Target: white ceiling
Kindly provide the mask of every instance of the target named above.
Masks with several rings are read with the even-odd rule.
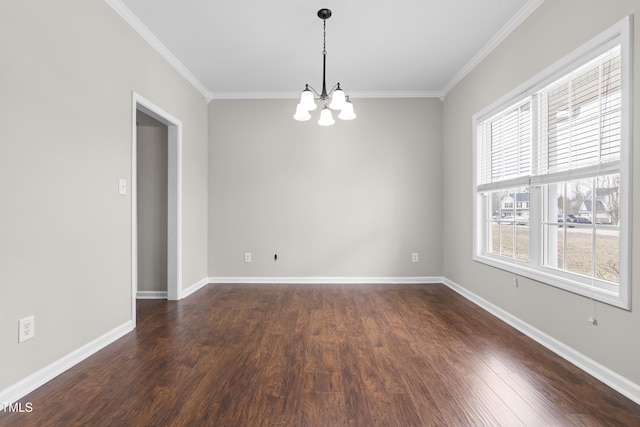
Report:
[[[297,96],[307,83],[320,91],[322,83],[322,20],[316,16],[319,9],[328,7],[334,14],[327,22],[327,63],[326,80],[329,87],[338,82],[354,98],[358,96],[442,96],[469,70],[545,0],[396,0],[392,2],[379,0],[234,0],[105,0],[195,84],[208,98],[260,98]]]

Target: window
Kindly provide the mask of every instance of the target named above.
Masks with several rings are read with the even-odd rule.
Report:
[[[474,259],[564,289],[624,308],[630,309],[630,245],[629,241],[631,196],[630,75],[629,19],[625,19],[563,60],[510,94],[474,116]]]

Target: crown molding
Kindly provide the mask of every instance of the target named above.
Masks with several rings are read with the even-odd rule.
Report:
[[[291,91],[283,92],[228,92],[211,92],[211,100],[237,100],[278,99],[296,99],[300,97],[300,92],[295,92]]]
[[[546,0],[529,0],[507,23],[498,33],[493,36],[485,46],[472,57],[440,91],[440,96],[442,100],[448,93],[452,89],[477,66],[495,49],[542,4]]]
[[[359,98],[363,99],[366,98],[439,98],[441,95],[440,91],[426,90],[428,91],[383,91],[361,92],[349,92],[350,98]]]
[[[286,99],[298,99],[300,96],[300,91],[293,92],[290,91],[286,92],[210,92],[211,100],[233,100]],[[349,91],[348,95],[354,100],[367,98],[376,99],[407,98],[442,98],[442,91],[386,91],[364,92],[355,92]]]
[[[207,99],[207,103],[213,99],[222,100],[281,99],[295,99],[299,97],[299,92],[211,92],[203,85],[140,20],[119,0],[103,0],[118,14],[146,41]],[[379,99],[394,98],[438,98],[443,102],[447,94],[451,90],[465,77],[542,4],[546,0],[529,0],[507,24],[495,35],[491,38],[489,42],[468,61],[449,82],[439,90],[415,91],[384,91],[362,92],[350,92],[350,96],[354,99],[375,98]]]
[[[210,91],[193,75],[181,61],[177,59],[165,45],[134,15],[132,11],[128,8],[119,0],[103,0],[119,15],[173,67],[206,98],[208,103],[212,98]]]

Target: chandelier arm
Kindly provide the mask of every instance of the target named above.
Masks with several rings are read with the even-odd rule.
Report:
[[[340,84],[341,83],[338,83],[332,87],[331,90],[328,91],[328,96],[331,96],[336,89],[339,88]]]
[[[306,87],[312,91],[319,99],[321,95],[320,94],[317,90],[310,85],[308,84],[306,84]]]

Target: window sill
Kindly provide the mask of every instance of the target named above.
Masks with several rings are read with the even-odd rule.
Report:
[[[629,298],[626,298],[618,292],[597,287],[592,285],[591,279],[577,275],[544,267],[534,268],[529,264],[521,261],[517,261],[496,256],[484,255],[476,255],[472,258],[477,262],[503,270],[515,275],[528,278],[547,285],[553,286],[560,289],[595,300],[626,310],[630,310]],[[616,285],[608,284],[610,288]]]

